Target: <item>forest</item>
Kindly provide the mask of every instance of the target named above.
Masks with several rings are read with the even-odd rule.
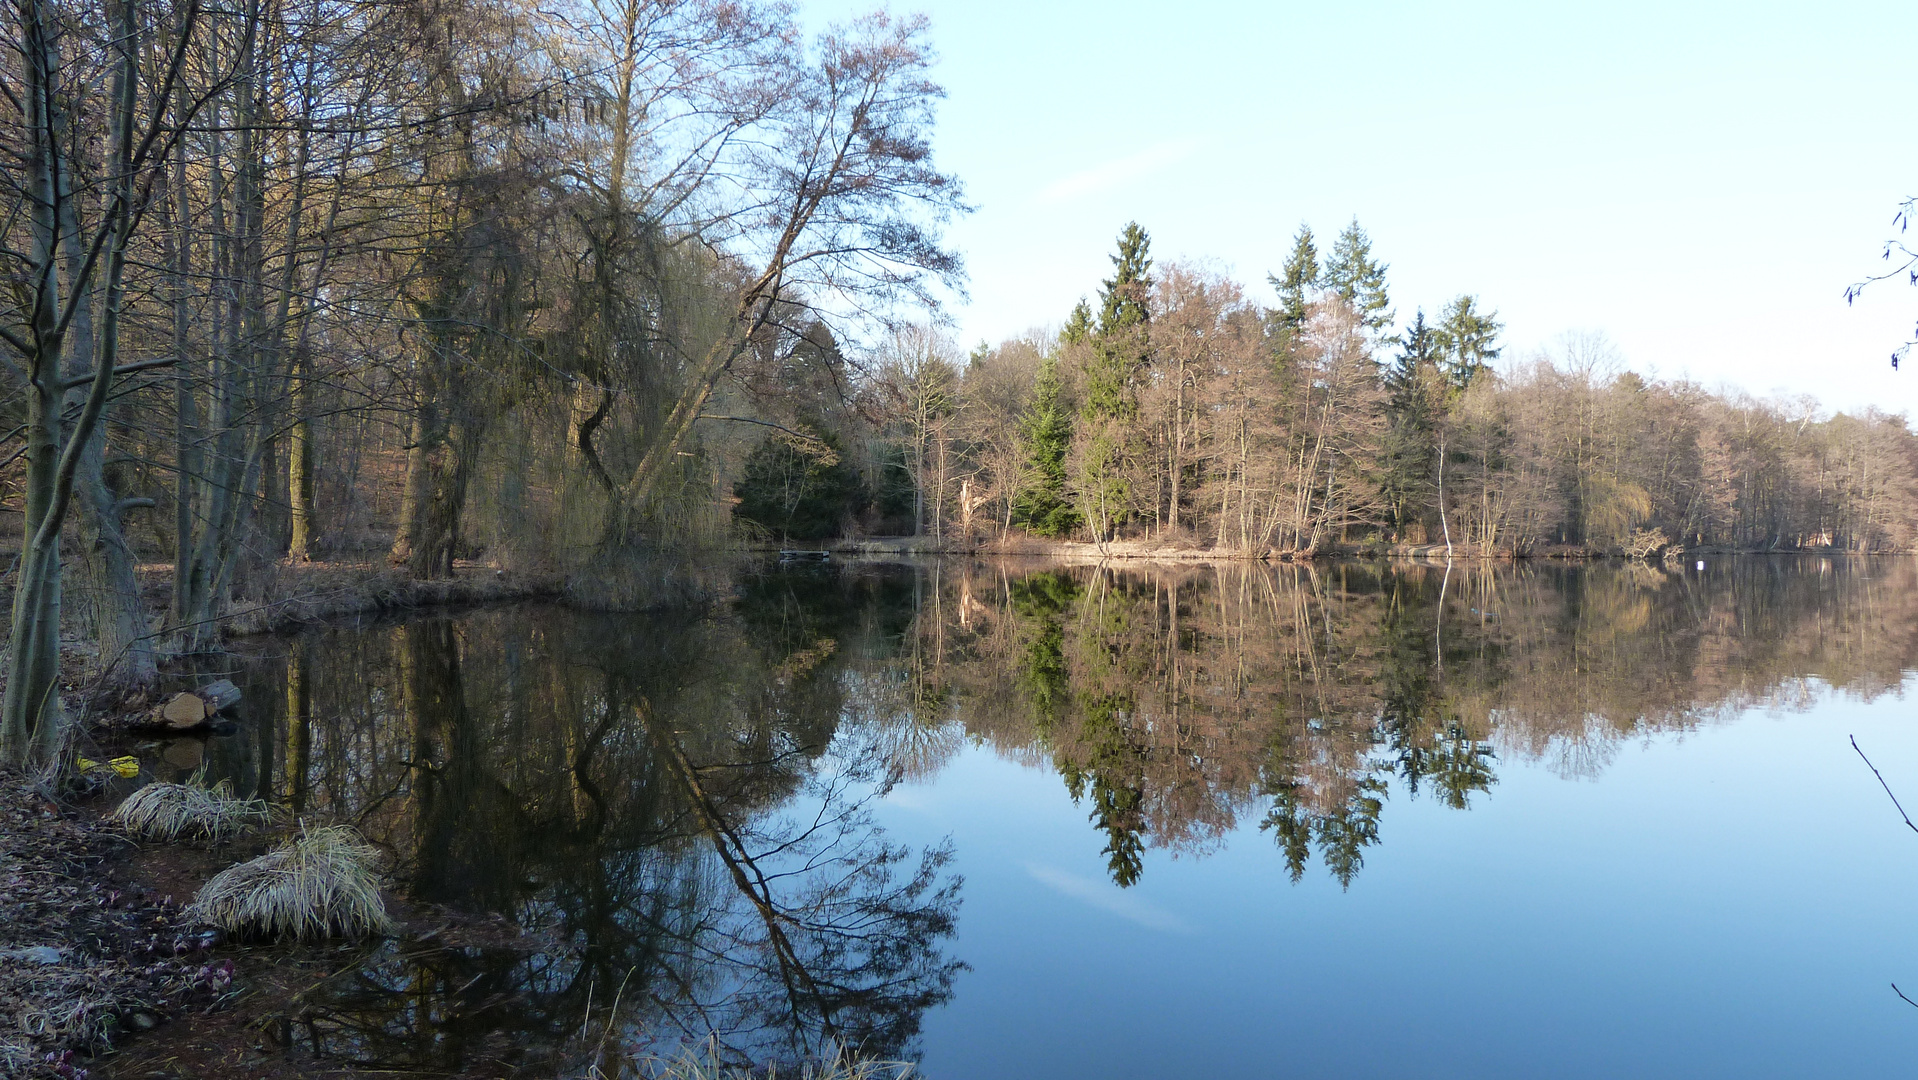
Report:
[[[1447,554],[1645,554],[1681,550],[1910,551],[1918,448],[1902,414],[1825,415],[1813,399],[1775,400],[1635,374],[1601,333],[1572,333],[1525,355],[1505,355],[1498,315],[1470,294],[1400,320],[1370,239],[1355,220],[1323,254],[1309,226],[1269,280],[1273,305],[1205,264],[1153,265],[1148,235],[1134,223],[1120,236],[1111,277],[1061,325],[959,356],[923,330],[895,339],[831,427],[833,443],[866,445],[864,490],[797,446],[770,439],[747,460],[737,513],[781,536],[816,537],[852,530],[917,533],[967,544],[1010,537],[1052,537],[1101,544],[1126,539],[1240,554],[1378,553],[1428,545]]]
[[[969,209],[960,180],[934,164],[935,56],[924,19],[880,13],[810,34],[777,2],[577,0],[537,7],[498,0],[245,0],[225,9],[194,0],[21,0],[0,65],[4,424],[0,527],[16,542],[0,757],[48,753],[60,727],[62,634],[83,636],[115,683],[148,685],[165,658],[215,647],[238,614],[285,602],[303,586],[288,569],[336,563],[427,582],[469,571],[538,576],[593,607],[635,607],[740,544],[915,535],[930,549],[1135,541],[1242,556],[1380,553],[1424,544],[1462,555],[1730,550],[1909,551],[1918,509],[1918,450],[1901,415],[1824,415],[1811,400],[1774,401],[1633,374],[1599,335],[1573,336],[1538,354],[1508,354],[1497,312],[1472,295],[1402,318],[1370,239],[1355,220],[1323,251],[1308,227],[1258,290],[1198,262],[1155,262],[1146,230],[1125,225],[1106,278],[1055,327],[963,353],[943,332],[965,270],[944,229]]]

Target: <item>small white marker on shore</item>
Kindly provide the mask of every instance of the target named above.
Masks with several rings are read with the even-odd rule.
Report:
[[[1699,559],[1696,563],[1696,570],[1701,571],[1705,570],[1705,562]]]

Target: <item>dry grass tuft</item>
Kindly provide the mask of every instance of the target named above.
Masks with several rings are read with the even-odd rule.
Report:
[[[119,1029],[119,1015],[128,1010],[129,992],[123,972],[113,967],[86,968],[72,964],[44,965],[32,960],[0,958],[0,1000],[6,1007],[0,1010],[0,1076],[29,1075],[49,1047],[105,1048]]]
[[[277,850],[221,872],[206,883],[187,912],[188,916],[220,927],[237,936],[315,940],[336,935],[350,938],[393,931],[380,894],[377,870],[378,852],[349,827],[307,829]]]
[[[196,784],[152,783],[133,791],[108,818],[132,835],[146,840],[167,841],[185,838],[225,841],[270,820],[265,802],[234,797],[229,783],[224,780],[210,788]]]

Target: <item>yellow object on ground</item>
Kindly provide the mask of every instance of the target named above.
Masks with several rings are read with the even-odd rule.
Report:
[[[140,766],[138,759],[132,756],[122,756],[103,763],[81,757],[76,759],[76,765],[83,772],[101,768],[110,768],[122,778],[134,778],[139,774]]]

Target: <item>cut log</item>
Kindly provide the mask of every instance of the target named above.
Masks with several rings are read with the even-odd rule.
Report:
[[[201,698],[191,693],[182,692],[175,695],[160,708],[157,719],[166,726],[178,729],[192,728],[204,724],[209,714],[207,703]]]
[[[235,684],[227,680],[219,680],[199,689],[199,695],[206,703],[206,716],[209,717],[238,703],[241,698],[241,692]]]

